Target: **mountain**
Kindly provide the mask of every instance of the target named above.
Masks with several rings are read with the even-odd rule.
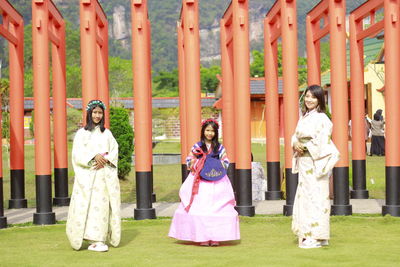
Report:
[[[177,0],[148,0],[149,14],[152,27],[152,64],[153,71],[157,73],[162,70],[169,71],[177,67],[176,28],[176,22],[179,18],[181,5],[181,1]],[[219,22],[223,14],[231,0],[200,0],[200,26],[201,48],[201,60],[203,65],[207,66],[213,63],[218,63],[219,57]],[[114,56],[126,59],[131,58],[130,15],[130,0],[99,0],[109,20],[110,56]],[[250,13],[249,16],[251,24],[250,29],[251,49],[263,50],[263,20],[266,14],[275,1],[273,0],[249,0]],[[320,1],[318,0],[297,0],[299,51],[302,56],[305,48],[305,17],[307,12]],[[79,0],[52,0],[66,19],[71,22],[75,28],[79,28]],[[8,0],[24,17],[25,25],[29,24],[31,20],[31,8],[29,0]],[[347,1],[347,11],[349,12],[364,2],[366,0],[353,0]]]

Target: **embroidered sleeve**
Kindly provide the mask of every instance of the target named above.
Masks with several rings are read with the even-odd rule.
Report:
[[[197,143],[192,146],[191,150],[186,159],[186,162],[187,166],[189,169],[192,168],[192,160],[196,158],[192,152],[196,149],[200,148],[198,144]]]

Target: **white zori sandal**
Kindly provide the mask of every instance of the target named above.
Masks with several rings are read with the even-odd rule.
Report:
[[[315,248],[320,248],[321,246],[321,242],[318,241],[314,239],[310,238],[306,238],[303,242],[302,241],[300,245],[299,243],[299,247],[304,249]]]
[[[88,247],[88,250],[93,251],[100,252],[104,252],[108,251],[108,246],[102,242],[96,242],[92,244]]]

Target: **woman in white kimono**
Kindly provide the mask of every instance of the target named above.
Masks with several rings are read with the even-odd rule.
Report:
[[[317,85],[312,85],[305,90],[304,111],[298,122],[295,133],[292,138],[292,145],[294,152],[292,169],[293,173],[298,173],[298,185],[294,201],[292,225],[292,230],[298,237],[300,248],[317,248],[328,244],[330,236],[330,227],[329,223],[330,217],[329,177],[334,166],[339,159],[339,152],[331,140],[332,128],[332,123],[325,113],[325,98],[323,89]]]
[[[120,243],[121,229],[120,200],[120,188],[117,173],[118,151],[118,145],[111,132],[104,127],[104,114],[105,106],[100,100],[92,100],[87,104],[86,126],[78,130],[74,139],[72,153],[72,162],[75,174],[75,178],[68,215],[66,230],[67,236],[73,249],[78,250],[82,247],[83,240],[87,240],[90,244],[88,249],[94,251],[108,251],[108,246],[104,243],[108,240],[112,246],[116,246]]]

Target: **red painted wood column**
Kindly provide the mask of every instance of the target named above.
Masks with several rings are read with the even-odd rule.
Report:
[[[201,98],[200,75],[200,49],[199,26],[199,17],[198,0],[182,0],[182,6],[181,23],[183,26],[184,54],[185,77],[186,117],[186,125],[187,137],[186,142],[189,148],[187,152],[188,153],[191,147],[200,140],[201,122]]]
[[[152,206],[151,191],[151,156],[152,152],[151,148],[152,138],[151,127],[152,123],[148,115],[152,113],[152,107],[149,98],[152,94],[149,94],[150,84],[149,80],[151,76],[150,71],[149,53],[150,48],[148,32],[149,31],[147,0],[132,0],[131,4],[132,20],[132,55],[134,83],[133,85],[134,95],[134,108],[135,152],[136,188],[136,194],[137,202],[133,217],[137,220],[148,219],[156,219],[155,210]]]
[[[97,33],[97,26],[95,5],[94,1],[88,0],[80,0],[80,33],[81,55],[82,77],[82,103],[83,125],[86,125],[86,107],[88,102],[95,99],[98,99],[98,91],[97,62],[97,43],[96,39]]]
[[[65,29],[65,23],[61,15],[52,3],[51,1],[48,5],[52,5],[51,12],[53,17],[51,30],[57,38],[58,36],[59,44],[51,43],[52,50],[53,98],[53,125],[54,159],[54,180],[55,196],[53,199],[53,204],[57,206],[68,206],[70,201],[68,194],[68,155],[67,132],[67,128],[66,93],[66,52]]]
[[[10,109],[10,190],[11,196],[9,202],[9,208],[27,208],[27,200],[25,197],[25,182],[24,159],[24,77],[24,60],[23,56],[24,28],[23,19],[8,2],[3,1],[1,5],[3,14],[3,25],[9,26],[8,30],[10,35],[15,37],[15,41],[8,40],[10,72],[10,94],[9,92]]]
[[[35,163],[36,185],[36,212],[33,217],[33,224],[55,224],[55,214],[52,210],[51,199],[52,192],[51,187],[51,155],[50,116],[50,103],[49,99],[50,95],[49,64],[49,36],[48,27],[49,23],[48,14],[48,1],[36,0],[32,0],[32,19],[33,23],[32,27],[33,55],[34,87],[34,105],[35,119],[34,123],[35,143]]]
[[[293,211],[293,207],[298,181],[298,175],[292,173],[292,166],[293,150],[291,144],[291,138],[295,131],[299,115],[298,74],[297,70],[298,66],[297,37],[297,23],[296,0],[281,0],[281,7],[282,49],[282,66],[284,101],[284,123],[285,157],[286,190],[286,204],[283,211],[284,215],[291,215]]]
[[[248,4],[248,0],[234,0],[231,2],[232,8],[233,47],[233,64],[234,86],[234,95],[235,107],[240,107],[240,111],[235,112],[235,143],[236,167],[235,184],[237,199],[236,209],[240,215],[251,216],[255,216],[255,208],[252,204],[252,189],[251,166],[251,136],[250,113],[250,82],[249,31]]]
[[[393,216],[400,216],[400,140],[399,136],[400,128],[399,105],[400,99],[400,52],[399,48],[400,40],[400,0],[384,0],[384,17],[385,39],[385,96],[386,138],[385,142],[386,156],[386,200],[385,204],[382,208],[382,215],[389,214]]]
[[[283,194],[280,183],[281,174],[280,165],[280,121],[278,78],[278,57],[277,40],[272,40],[274,34],[275,36],[278,29],[276,26],[277,21],[275,15],[280,7],[278,0],[269,11],[264,20],[264,48],[265,90],[266,135],[267,182],[267,191],[265,194],[266,200],[276,200],[282,198]],[[273,14],[272,18],[269,14]]]
[[[349,180],[348,147],[348,98],[347,77],[346,54],[346,6],[345,1],[335,0],[329,0],[329,21],[330,43],[331,73],[332,113],[333,132],[332,134],[333,140],[340,153],[340,159],[333,169],[334,189],[334,201],[331,212],[334,215],[351,215],[352,211],[352,207],[349,203]]]
[[[220,23],[220,42],[221,52],[222,92],[222,116],[223,138],[223,142],[230,162],[228,170],[228,176],[235,191],[236,191],[235,184],[236,161],[235,160],[236,156],[235,149],[235,111],[234,104],[233,65],[232,58],[233,60],[232,49],[233,43],[232,34],[232,30],[230,27],[226,27],[227,22],[226,19],[222,19]]]

